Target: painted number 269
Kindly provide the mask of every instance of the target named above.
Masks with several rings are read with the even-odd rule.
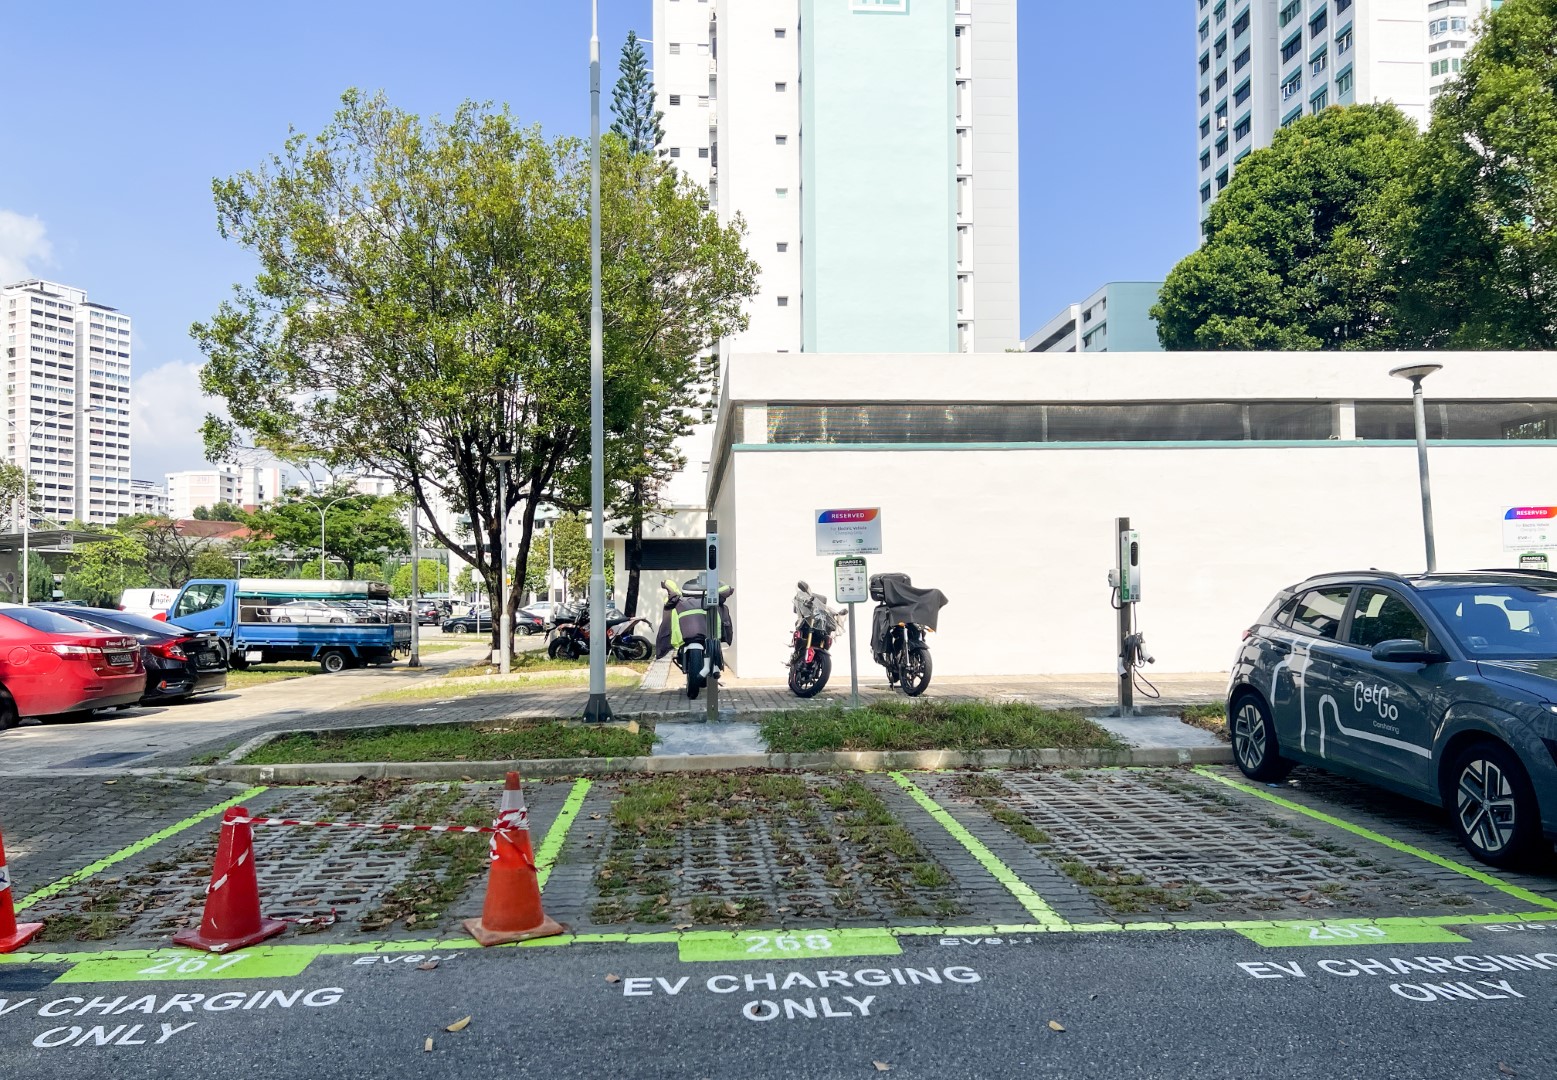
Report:
[[[1360,924],[1351,926],[1341,925],[1329,925],[1310,928],[1309,939],[1316,941],[1344,939],[1373,938],[1382,938],[1388,936],[1384,929],[1373,925]]]
[[[812,934],[801,937],[794,935],[747,935],[742,939],[749,944],[746,953],[751,954],[769,954],[776,950],[782,952],[806,950],[811,951],[826,951],[831,949],[831,941],[826,935]]]

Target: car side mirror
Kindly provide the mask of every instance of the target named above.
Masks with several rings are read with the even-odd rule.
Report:
[[[1383,662],[1405,664],[1428,664],[1440,662],[1446,659],[1444,655],[1430,649],[1422,642],[1411,639],[1391,639],[1378,643],[1371,651],[1372,658]]]

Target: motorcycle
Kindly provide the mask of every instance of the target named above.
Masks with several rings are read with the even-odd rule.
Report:
[[[792,634],[790,654],[786,662],[789,689],[800,698],[814,697],[824,689],[830,676],[832,663],[829,650],[839,626],[840,619],[846,616],[846,612],[830,610],[825,596],[812,592],[805,581],[799,581],[792,605],[797,618],[797,624]]]
[[[548,656],[553,659],[576,659],[589,655],[591,643],[589,610],[586,603],[557,609],[555,622],[550,632],[552,636],[547,647]],[[640,624],[647,625],[647,619],[622,616],[607,619],[607,658],[623,661],[646,661],[653,655],[653,647],[647,638],[633,632]]]
[[[908,696],[919,696],[930,684],[932,665],[926,633],[935,631],[940,609],[949,601],[939,590],[914,588],[907,574],[887,573],[870,576],[869,595],[878,603],[873,613],[872,648],[875,661],[886,669],[890,686],[899,685]]]
[[[674,664],[685,674],[688,698],[694,701],[708,680],[722,669],[722,645],[733,644],[733,626],[726,604],[733,591],[733,586],[719,585],[716,605],[706,604],[706,590],[696,578],[680,586],[667,579],[661,583],[667,594],[657,642],[657,656],[662,657],[674,653]]]

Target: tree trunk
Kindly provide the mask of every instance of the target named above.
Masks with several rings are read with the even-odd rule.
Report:
[[[641,561],[643,530],[641,508],[635,507],[627,548],[628,577],[624,608],[628,616],[635,617],[639,598],[640,582],[640,574],[639,565]]]

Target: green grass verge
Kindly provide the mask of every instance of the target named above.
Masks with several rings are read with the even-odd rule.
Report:
[[[1179,712],[1179,717],[1183,723],[1211,732],[1226,741],[1230,741],[1225,705],[1217,703],[1212,704],[1183,706]]]
[[[1101,727],[1075,713],[1049,711],[1023,703],[948,702],[924,699],[916,702],[886,701],[854,709],[837,706],[771,714],[761,721],[761,732],[772,752],[945,749],[962,750],[997,749],[1124,749],[1126,745]]]
[[[510,670],[517,673],[554,671],[587,673],[589,665],[587,656],[576,660],[556,659],[547,656],[543,650],[517,653],[511,662]],[[497,674],[500,668],[489,661],[454,669],[447,673],[447,677],[471,677]],[[640,673],[645,673],[650,665],[648,661],[625,661],[609,658],[608,667],[629,668]]]
[[[656,739],[650,728],[633,732],[617,727],[600,728],[561,724],[553,721],[509,721],[476,726],[438,725],[291,733],[258,748],[243,759],[243,764],[299,764],[345,762],[403,762],[477,760],[481,761],[649,755]]]
[[[457,700],[481,694],[521,694],[536,690],[567,688],[576,689],[587,688],[587,680],[570,675],[541,675],[523,680],[501,683],[478,683],[464,686],[457,684],[411,687],[388,691],[362,699],[361,704],[374,704],[378,703]],[[640,679],[630,676],[607,675],[607,689],[624,689],[637,687]]]
[[[239,690],[255,686],[301,678],[321,674],[321,670],[316,663],[291,663],[249,668],[245,670],[233,669],[229,671],[226,686],[226,690]]]

